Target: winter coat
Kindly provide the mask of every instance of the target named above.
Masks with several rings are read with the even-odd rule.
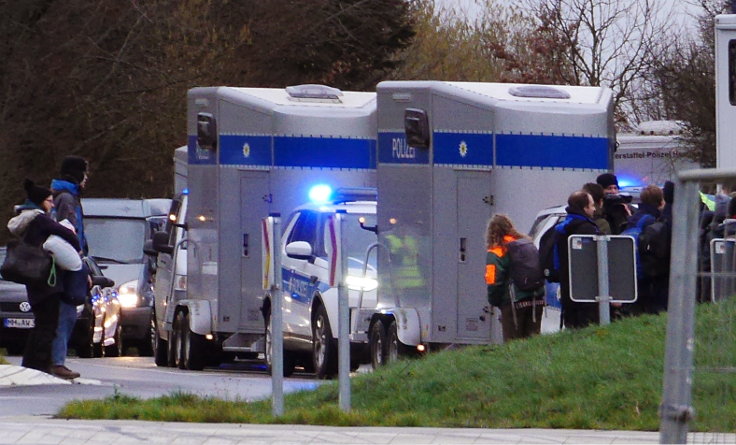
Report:
[[[508,253],[507,244],[516,240],[517,238],[508,235],[505,236],[501,245],[497,245],[490,248],[487,253],[485,278],[487,286],[487,294],[489,303],[494,306],[500,307],[511,303],[510,275],[509,272],[510,260]],[[531,291],[523,291],[519,289],[514,285],[514,302],[529,301],[536,299],[541,300],[544,293],[544,287]],[[543,304],[541,301],[537,304]]]
[[[75,249],[80,250],[79,241],[73,231],[70,230],[58,223],[40,209],[36,208],[27,208],[9,221],[7,226],[10,232],[17,237],[22,239],[25,243],[35,246],[41,246],[50,235],[54,234],[61,237],[72,245]],[[62,292],[63,288],[61,284],[61,280],[57,280],[57,284],[52,287],[45,284],[26,286],[29,302],[33,305],[42,301],[52,295]]]
[[[82,248],[84,255],[88,255],[88,246],[84,230],[83,211],[80,198],[80,189],[78,185],[68,181],[59,179],[53,179],[51,183],[51,189],[53,190],[54,202],[55,207],[53,211],[53,216],[56,221],[69,220],[73,225]]]
[[[560,286],[563,308],[566,303],[569,303],[569,276],[568,253],[568,239],[570,235],[596,235],[600,234],[598,227],[593,220],[589,218],[582,212],[567,207],[566,210],[568,214],[566,220],[569,220],[565,227],[565,236],[558,237],[557,241],[560,263]]]

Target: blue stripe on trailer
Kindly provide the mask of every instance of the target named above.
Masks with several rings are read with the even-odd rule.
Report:
[[[281,167],[335,168],[376,169],[375,152],[375,140],[367,139],[329,138],[307,137],[294,137],[274,136],[274,166]]]
[[[609,168],[609,142],[607,138],[599,137],[566,136],[548,135],[525,135],[497,134],[496,139],[496,165],[503,166],[552,167],[571,168],[598,169],[604,170]]]
[[[483,166],[491,166],[493,162],[493,134],[457,133],[435,132],[433,136],[434,156],[434,164],[441,164]]]
[[[219,153],[221,165],[239,165],[270,166],[272,163],[271,148],[271,136],[265,136],[224,135],[221,135]]]
[[[192,165],[212,165],[216,164],[216,157],[214,151],[206,150],[199,148],[197,142],[197,135],[188,135],[188,163]]]
[[[407,146],[406,137],[403,132],[383,132],[378,134],[378,148],[379,152],[378,156],[379,162],[383,163],[398,164],[415,164],[424,165],[429,164],[429,149],[420,149]]]

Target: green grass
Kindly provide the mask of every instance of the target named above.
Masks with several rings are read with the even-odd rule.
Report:
[[[661,399],[664,340],[666,320],[664,316],[643,316],[617,322],[607,327],[594,327],[495,346],[478,346],[432,354],[420,360],[403,361],[384,369],[352,378],[352,412],[339,411],[337,381],[313,390],[286,395],[286,415],[273,419],[269,401],[249,403],[201,398],[181,393],[144,401],[118,394],[102,401],[75,401],[64,407],[57,416],[64,418],[138,419],[172,421],[395,426],[482,427],[493,428],[551,428],[657,430],[659,423],[657,411]],[[698,416],[695,426],[699,431],[736,431],[736,378],[717,378],[708,374],[696,377],[694,401]],[[707,329],[723,316],[723,307],[706,305],[698,308],[698,330]],[[696,358],[710,354],[736,356],[736,342],[715,345],[699,343]],[[734,309],[732,304],[729,310],[733,318]]]

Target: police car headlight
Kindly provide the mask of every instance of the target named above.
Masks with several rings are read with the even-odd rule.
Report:
[[[139,298],[136,292],[137,286],[137,280],[133,280],[122,284],[118,287],[118,299],[122,307],[126,308],[135,307],[138,305]]]
[[[370,291],[374,290],[378,287],[378,283],[375,279],[367,277],[360,277],[348,275],[345,280],[346,283],[349,289],[353,290],[357,290]]]

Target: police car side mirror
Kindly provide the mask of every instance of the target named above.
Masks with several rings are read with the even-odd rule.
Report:
[[[311,259],[313,255],[313,251],[312,247],[308,242],[304,241],[295,241],[286,245],[285,250],[287,256],[291,258],[303,260],[307,260]]]
[[[90,277],[92,278],[92,284],[98,286],[105,288],[103,287],[113,287],[114,285],[114,280],[113,280],[109,278],[108,277],[95,275],[95,276]]]

